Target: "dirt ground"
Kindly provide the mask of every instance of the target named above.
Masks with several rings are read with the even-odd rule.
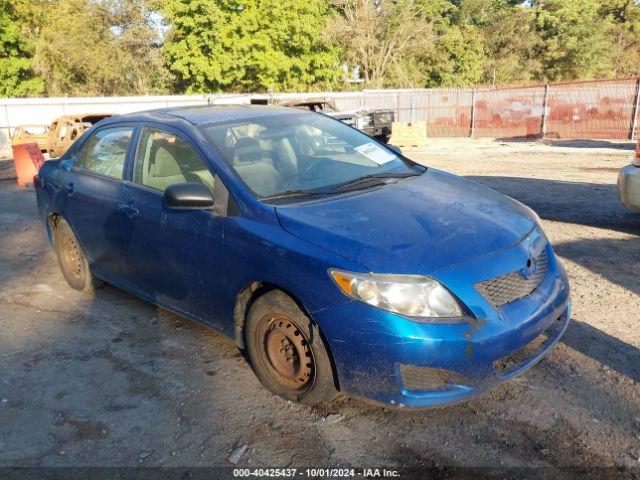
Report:
[[[0,227],[0,466],[208,466],[213,465],[264,466],[478,466],[507,467],[540,466],[551,479],[600,467],[640,468],[640,214],[629,213],[617,201],[616,171],[631,160],[633,145],[628,142],[569,142],[525,143],[458,139],[433,141],[425,149],[406,150],[406,155],[431,166],[467,176],[524,202],[538,212],[548,235],[570,273],[574,303],[572,322],[563,340],[536,368],[481,397],[455,406],[419,411],[389,410],[344,398],[316,408],[283,401],[262,388],[232,341],[203,326],[164,311],[108,285],[90,297],[70,289],[60,273],[37,217],[33,190],[15,188],[7,163],[0,169]]]

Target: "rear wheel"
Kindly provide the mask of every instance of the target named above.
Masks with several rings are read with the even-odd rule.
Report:
[[[68,223],[62,218],[58,218],[53,233],[53,241],[60,268],[69,286],[77,290],[84,291],[90,291],[102,284],[102,282],[92,275],[90,271],[87,259],[74,233]]]
[[[275,290],[263,295],[254,302],[250,309],[245,330],[246,343],[251,364],[258,378],[266,388],[285,399],[311,403],[330,401],[338,395],[329,355],[317,328],[291,298],[282,292]]]

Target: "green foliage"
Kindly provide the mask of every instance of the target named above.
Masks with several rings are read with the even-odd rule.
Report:
[[[542,43],[538,55],[544,66],[543,78],[549,81],[609,77],[615,74],[613,52],[610,39],[613,27],[613,23],[610,17],[600,15],[601,0],[546,0],[536,3],[536,24]]]
[[[480,41],[483,45],[482,72],[481,84],[493,83],[502,84],[530,82],[540,77],[542,65],[537,56],[537,52],[540,47],[540,38],[536,30],[534,10],[506,0],[466,0],[461,3],[457,19],[458,23],[474,25],[479,29]]]
[[[357,88],[346,83],[345,67],[350,72],[357,68],[366,88],[470,86],[495,83],[510,84],[610,77],[640,76],[640,2],[634,0],[392,0],[0,0],[0,96],[63,95],[124,95],[166,93],[206,93],[222,91],[280,91]]]
[[[32,68],[32,57],[34,46],[27,35],[25,22],[20,17],[15,5],[6,0],[0,0],[0,97],[22,97],[40,94],[44,89],[44,83],[34,72]]]
[[[47,93],[53,96],[76,95],[89,96],[161,93],[167,90],[168,76],[164,68],[157,33],[150,27],[149,12],[141,2],[135,0],[107,1],[98,2],[91,0],[60,0],[48,4],[37,43],[35,60],[37,70],[45,80]]]
[[[321,37],[328,12],[327,4],[320,0],[247,0],[242,2],[230,0],[213,1],[205,0],[166,0],[162,10],[170,29],[163,48],[170,69],[177,77],[177,90],[190,92],[233,91],[249,91],[264,90],[270,87],[282,90],[291,90],[327,87],[338,84],[341,74],[338,50],[334,44],[323,41]]]
[[[613,24],[610,37],[613,56],[616,60],[614,66],[616,77],[623,77],[640,76],[640,2],[632,0],[605,0],[600,2],[600,9],[599,13],[601,17],[609,18]]]

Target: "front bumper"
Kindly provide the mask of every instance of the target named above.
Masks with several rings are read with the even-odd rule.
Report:
[[[328,341],[337,369],[341,390],[347,394],[383,404],[407,407],[427,407],[453,403],[471,398],[525,371],[534,365],[551,349],[564,333],[569,322],[571,308],[568,282],[564,270],[548,247],[551,256],[549,272],[534,292],[524,298],[491,311],[475,299],[463,297],[477,318],[465,324],[451,324],[417,323],[403,317],[354,301],[314,313],[314,317],[321,327]],[[438,280],[475,271],[481,272],[511,252],[503,252],[467,264],[458,271],[448,271]]]
[[[633,165],[628,165],[620,170],[618,177],[618,186],[621,202],[626,207],[633,210],[640,211],[640,167]]]
[[[391,135],[392,131],[391,125],[372,125],[368,126],[362,127],[362,131],[368,135],[374,137],[386,137]]]

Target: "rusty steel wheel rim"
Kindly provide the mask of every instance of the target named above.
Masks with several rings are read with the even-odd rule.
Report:
[[[82,278],[84,265],[82,255],[79,246],[74,238],[69,235],[65,235],[62,239],[60,253],[60,257],[63,268],[69,275],[76,279]]]
[[[265,316],[259,323],[258,333],[262,338],[261,344],[264,350],[264,356],[268,370],[279,385],[295,393],[301,393],[307,390],[313,385],[315,378],[315,363],[308,339],[302,330],[296,323],[286,316]]]

